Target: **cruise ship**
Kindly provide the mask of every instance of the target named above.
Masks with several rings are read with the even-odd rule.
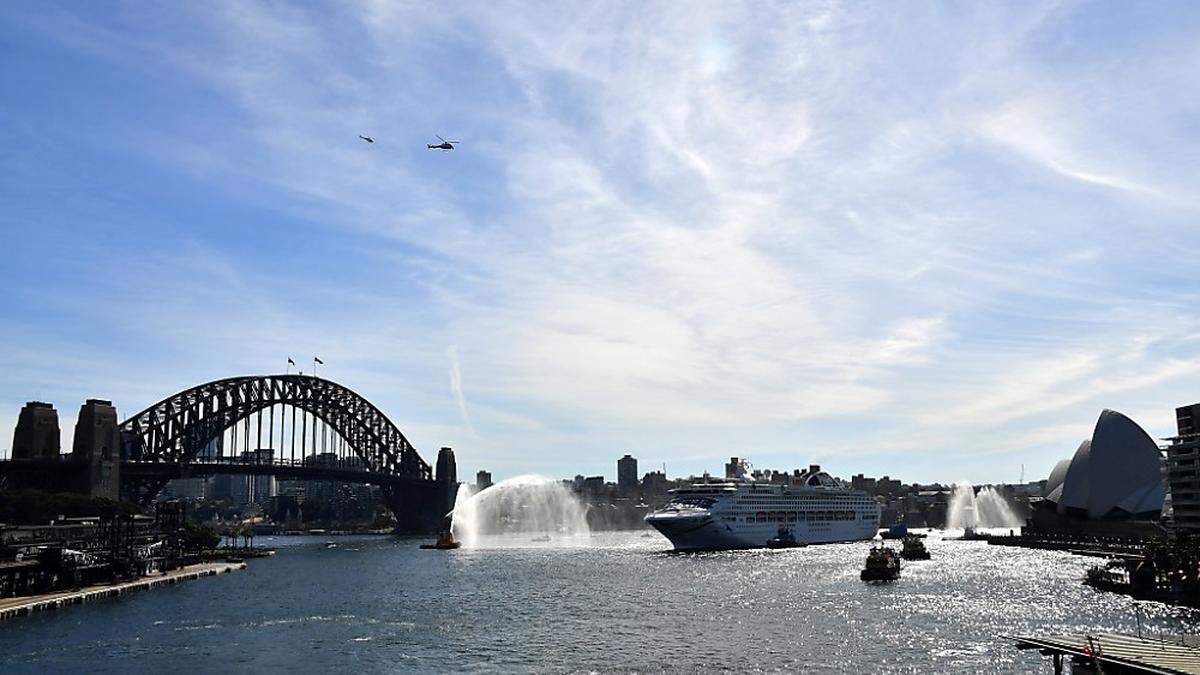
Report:
[[[865,492],[849,489],[814,464],[784,484],[749,480],[743,476],[723,482],[701,483],[671,491],[673,498],[666,506],[644,517],[646,521],[670,540],[676,550],[715,550],[765,547],[769,540],[781,534],[789,534],[799,543],[810,544],[870,540],[879,532],[880,509],[874,498]]]

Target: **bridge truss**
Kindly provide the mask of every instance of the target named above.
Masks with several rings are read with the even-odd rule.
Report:
[[[312,376],[286,374],[227,378],[192,387],[158,402],[121,423],[123,480],[131,496],[140,499],[152,498],[169,479],[220,472],[246,472],[301,477],[329,473],[331,478],[379,484],[390,492],[402,484],[433,480],[433,471],[398,428],[368,400],[338,383]]]

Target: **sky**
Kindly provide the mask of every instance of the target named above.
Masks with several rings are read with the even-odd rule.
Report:
[[[0,449],[8,449],[19,408],[28,399],[55,403],[67,448],[78,407],[88,397],[111,398],[123,418],[191,385],[234,375],[283,372],[288,357],[361,393],[386,413],[431,463],[442,445],[455,447],[460,476],[615,474],[615,459],[626,453],[673,476],[721,470],[730,455],[749,457],[755,467],[784,469],[818,463],[837,475],[889,475],[913,482],[1040,480],[1087,436],[1104,407],[1125,412],[1156,438],[1174,434],[1174,407],[1200,400],[1200,4],[1180,2],[915,2],[295,3],[55,3],[0,3]],[[453,153],[426,150],[436,134],[463,141]]]

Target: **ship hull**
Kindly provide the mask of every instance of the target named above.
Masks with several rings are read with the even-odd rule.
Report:
[[[736,523],[723,521],[709,513],[694,513],[690,514],[652,514],[645,520],[670,541],[676,550],[720,550],[762,548],[778,534],[778,523]],[[877,520],[867,521],[851,521],[843,523],[827,523],[801,524],[790,529],[798,544],[813,544],[836,543],[871,540],[877,532]]]
[[[878,532],[880,509],[874,498],[864,492],[844,489],[822,473],[816,475],[808,485],[781,485],[734,482],[695,485],[671,491],[674,497],[666,506],[646,516],[645,521],[668,539],[677,550],[717,550],[767,547],[769,541],[791,537],[799,545],[871,540]]]

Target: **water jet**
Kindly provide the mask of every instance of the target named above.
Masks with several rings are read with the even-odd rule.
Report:
[[[587,545],[590,540],[590,530],[586,518],[587,507],[569,490],[558,481],[539,475],[522,475],[499,482],[479,492],[474,492],[472,486],[465,484],[460,487],[451,519],[454,539],[461,542],[464,548],[522,547],[540,545],[569,546]]]

